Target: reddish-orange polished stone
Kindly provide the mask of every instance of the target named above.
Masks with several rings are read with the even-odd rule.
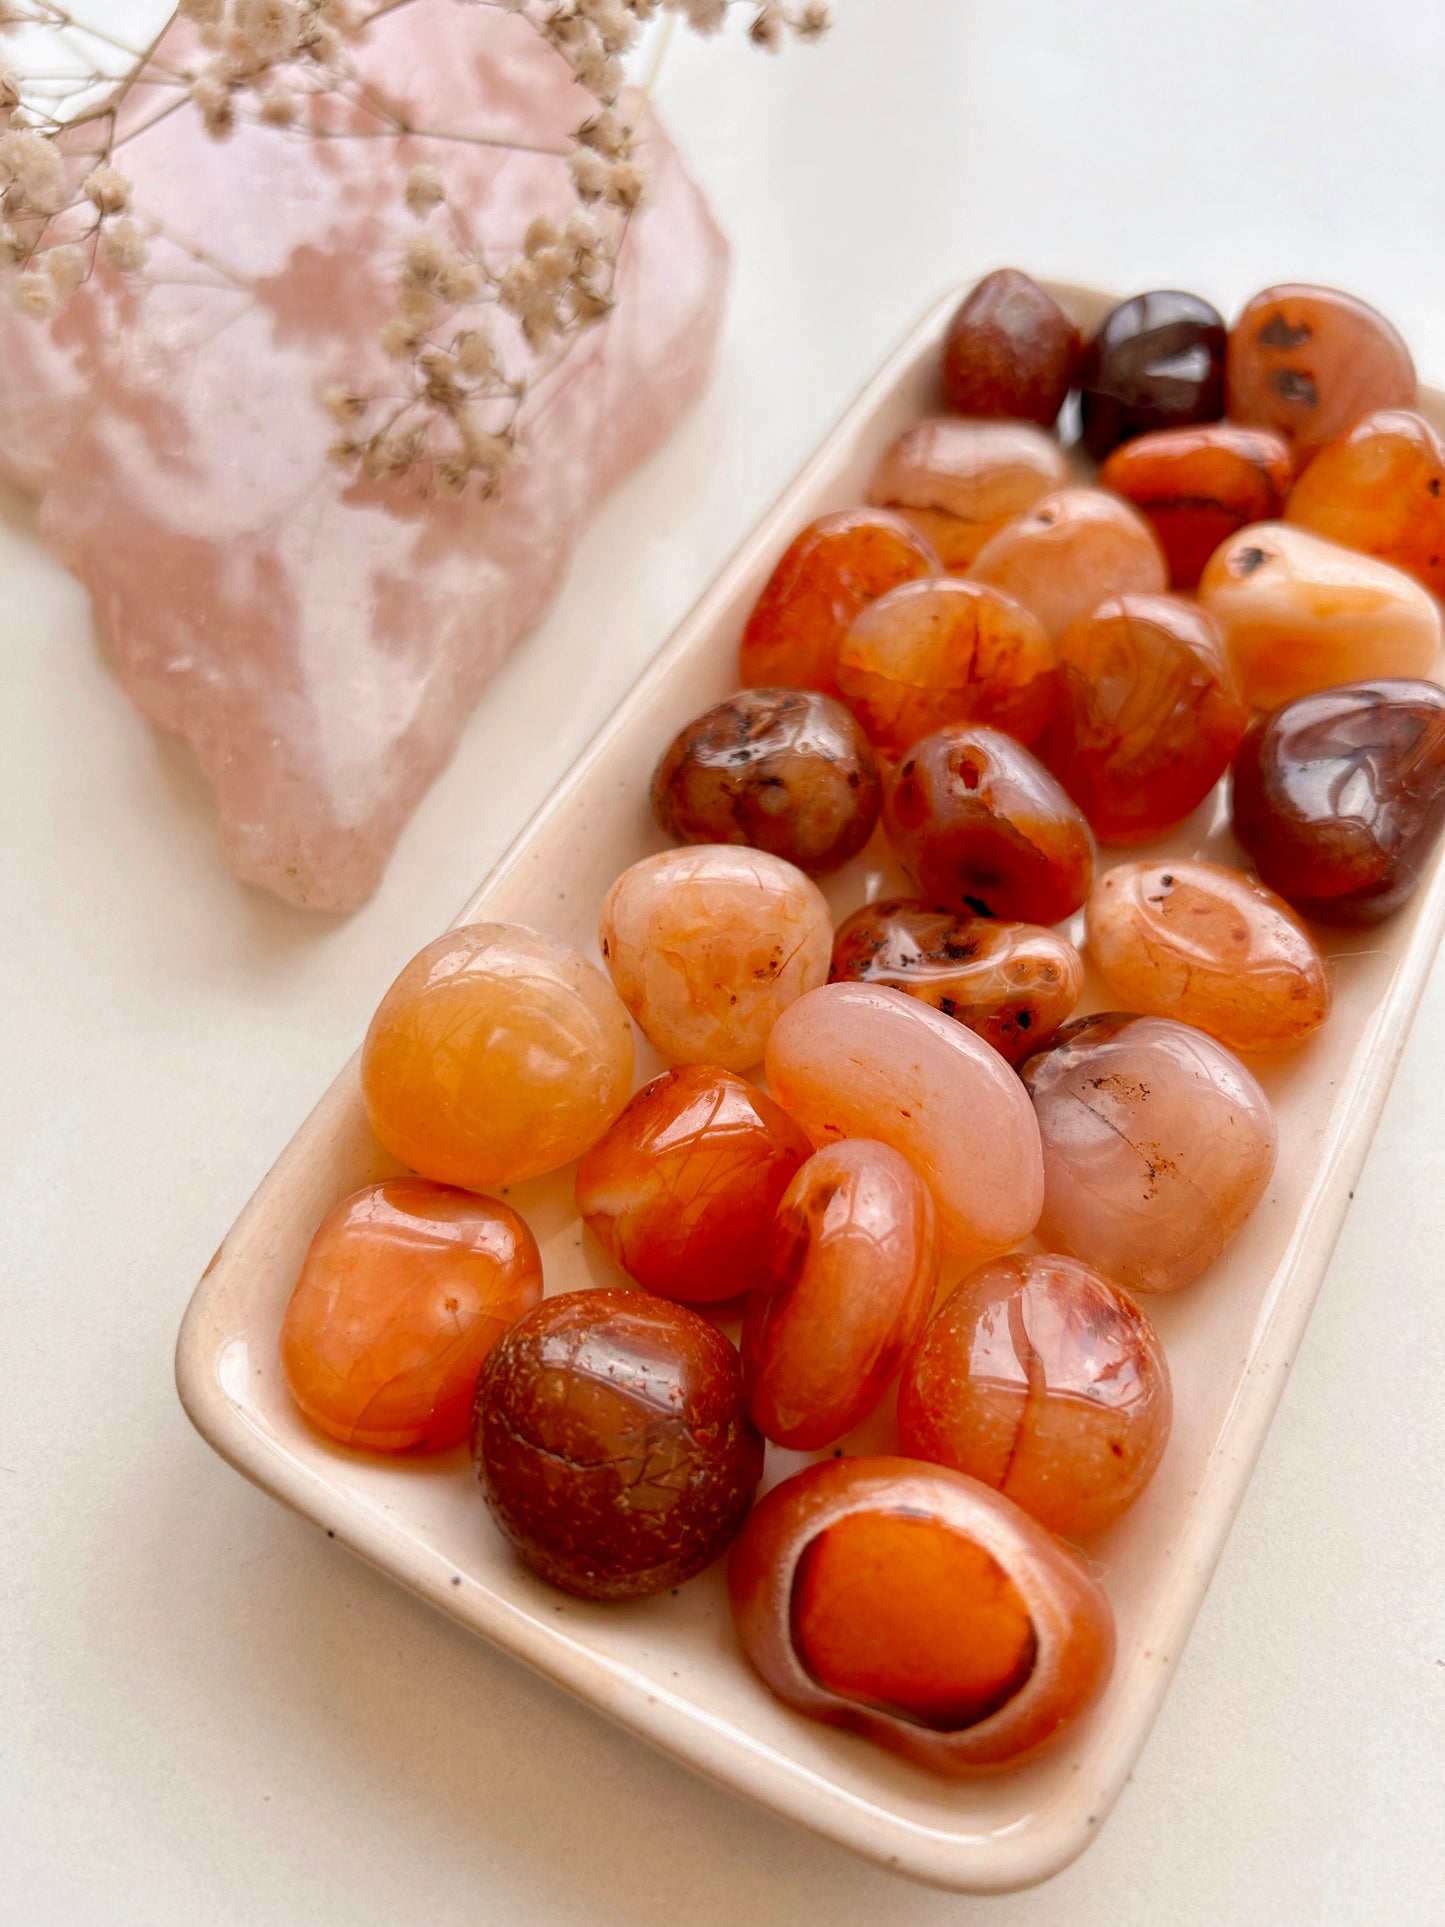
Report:
[[[1293,460],[1285,438],[1264,428],[1246,428],[1230,423],[1211,423],[1144,434],[1115,448],[1099,470],[1098,482],[1131,502],[1147,518],[1164,551],[1174,589],[1193,588],[1215,547],[1245,525],[1278,517],[1290,486]]]
[[[849,628],[838,653],[836,675],[840,691],[879,752],[896,759],[927,734],[950,723],[984,723],[1028,744],[1037,736],[1053,707],[1057,650],[1033,615],[1007,594],[970,581],[947,577],[904,584],[864,609]]]
[[[1341,545],[1373,554],[1413,575],[1436,596],[1445,596],[1445,442],[1425,417],[1406,409],[1384,409],[1371,414],[1319,451],[1288,497],[1283,516]]]
[[[927,1186],[898,1152],[877,1141],[852,1139],[819,1149],[793,1178],[777,1211],[769,1246],[768,1272],[749,1302],[741,1344],[750,1415],[767,1438],[792,1449],[814,1450],[848,1433],[878,1402],[932,1308],[938,1272],[934,1206]]]
[[[1265,290],[1248,302],[1229,334],[1226,365],[1226,412],[1232,420],[1275,428],[1289,439],[1302,467],[1323,445],[1377,409],[1414,407],[1417,377],[1409,350],[1391,323],[1368,303],[1335,289],[1305,284],[1283,284]]]
[[[764,1444],[745,1415],[740,1358],[731,1342],[696,1312],[645,1293],[605,1289],[572,1292],[546,1300],[512,1326],[491,1352],[477,1384],[470,1445],[488,1509],[519,1558],[542,1578],[568,1592],[592,1599],[629,1599],[665,1591],[702,1570],[729,1545],[746,1515],[762,1469]]]
[[[1055,641],[1060,640],[1072,621],[1090,612],[1108,597],[1128,593],[1155,593],[1167,589],[1168,577],[1164,555],[1149,524],[1132,505],[1103,489],[1065,488],[1040,500],[1032,509],[1000,528],[980,550],[968,578],[1006,592],[1031,611]]]
[[[887,899],[864,906],[841,924],[836,934],[830,976],[832,982],[851,980],[881,984],[901,990],[966,1025],[1015,1065],[1034,1051],[1070,1016],[1083,990],[1083,960],[1069,940],[1042,926],[952,913],[915,899]]]
[[[1013,420],[967,420],[946,416],[926,419],[907,430],[882,456],[869,485],[869,501],[898,511],[932,543],[947,568],[964,572],[989,536],[1005,522],[1070,481],[1069,462],[1055,437],[1030,423]]]
[[[935,1772],[955,1778],[1014,1766],[1046,1746],[1094,1701],[1113,1665],[1114,1629],[1109,1603],[1079,1557],[1001,1494],[951,1468],[897,1457],[825,1458],[772,1489],[756,1506],[733,1549],[728,1578],[734,1622],[748,1658],[777,1697],[812,1718],[852,1730]]]
[[[903,582],[941,572],[942,564],[929,543],[901,516],[882,508],[860,508],[826,515],[804,528],[783,554],[746,622],[740,647],[740,680],[746,685],[814,688],[836,696],[835,666],[837,650],[851,622],[867,604]]]
[[[716,1301],[749,1292],[763,1280],[775,1212],[791,1179],[813,1150],[804,1132],[767,1096],[739,1076],[711,1066],[690,1066],[663,1073],[636,1094],[618,1119],[582,1159],[575,1178],[580,1215],[617,1263],[647,1290],[686,1304]]]
[[[465,1438],[478,1371],[501,1332],[542,1297],[542,1269],[536,1243],[522,1219],[504,1203],[416,1178],[400,1178],[365,1187],[331,1209],[314,1236],[283,1320],[280,1358],[291,1394],[313,1425],[347,1445],[380,1452],[440,1449]]]
[[[1151,1479],[1167,1442],[1172,1412],[1170,1377],[1162,1345],[1146,1314],[1098,1272],[1070,1256],[1003,1256],[965,1279],[939,1309],[906,1362],[899,1394],[899,1444],[907,1455],[952,1466],[1001,1491],[1053,1531],[1074,1538],[1102,1530],[1130,1507]]]
[[[1128,595],[1107,600],[1070,626],[1063,640],[1055,711],[1034,749],[1078,805],[1102,843],[1125,846],[1151,841],[1178,823],[1202,802],[1226,769],[1249,722],[1221,634],[1210,616],[1194,602],[1165,595]]]
[[[886,788],[883,821],[889,842],[921,895],[942,908],[1047,925],[1063,920],[1082,904],[1092,883],[1095,849],[1087,823],[1059,784],[1025,748],[997,731],[975,726],[954,726],[922,739],[893,773]]]
[[[943,345],[941,376],[947,406],[964,416],[1016,418],[1049,426],[1054,422],[1071,386],[1081,351],[1080,333],[1052,296],[1022,271],[1006,268],[988,274],[968,293],[950,321]]]

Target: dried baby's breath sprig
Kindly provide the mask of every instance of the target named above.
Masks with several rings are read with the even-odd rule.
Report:
[[[772,50],[789,38],[815,39],[831,21],[826,0],[455,0],[510,12],[527,22],[593,103],[555,159],[576,204],[564,219],[540,214],[510,251],[487,247],[452,207],[442,167],[414,164],[405,174],[401,202],[416,224],[396,266],[390,306],[378,329],[378,346],[401,380],[383,396],[359,380],[330,388],[320,400],[342,432],[330,447],[332,460],[375,483],[410,476],[426,492],[452,497],[473,486],[488,496],[519,454],[523,405],[584,332],[611,312],[619,252],[648,186],[637,148],[643,102],[624,94],[624,63],[648,23],[668,15],[713,35],[740,9],[753,42]],[[191,48],[173,56],[164,33],[149,48],[129,47],[107,30],[75,18],[60,0],[0,0],[0,35],[24,26],[52,28],[58,48],[92,47],[96,58],[60,80],[25,76],[0,60],[0,277],[23,312],[48,319],[101,267],[118,276],[145,273],[150,238],[122,152],[129,141],[173,112],[192,111],[210,137],[221,141],[248,125],[297,141],[346,138],[349,131],[379,143],[424,139],[503,149],[525,143],[424,126],[358,72],[352,49],[370,24],[409,9],[418,0],[178,0],[177,14],[193,31]],[[134,62],[124,79],[105,84],[117,53]],[[328,99],[349,110],[345,127],[320,111]]]

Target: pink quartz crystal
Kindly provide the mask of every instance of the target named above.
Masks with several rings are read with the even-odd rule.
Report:
[[[309,139],[252,124],[217,144],[188,109],[169,116],[120,150],[140,207],[161,227],[142,277],[121,282],[103,270],[48,326],[0,308],[0,475],[40,495],[40,533],[89,588],[126,691],[148,717],[187,738],[217,792],[227,856],[237,872],[295,902],[333,911],[358,906],[376,886],[404,820],[448,756],[483,685],[554,594],[579,527],[602,494],[655,445],[700,388],[716,335],[728,256],[711,215],[655,123],[643,146],[650,196],[622,246],[615,315],[583,338],[554,379],[540,384],[523,420],[525,457],[507,474],[499,500],[420,501],[408,482],[363,485],[327,461],[337,431],[321,402],[332,384],[395,388],[376,344],[403,246],[415,227],[402,188],[414,164],[436,163],[462,216],[490,250],[513,251],[537,213],[564,218],[574,204],[561,158],[423,137]],[[378,23],[356,50],[362,76],[421,126],[539,143],[558,153],[595,105],[525,23],[501,10],[419,0]],[[183,25],[163,41],[163,57],[183,67],[193,46]]]

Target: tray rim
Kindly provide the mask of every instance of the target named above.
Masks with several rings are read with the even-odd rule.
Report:
[[[703,1776],[885,1867],[950,1891],[1008,1893],[1041,1883],[1071,1863],[1095,1836],[1142,1750],[1223,1549],[1322,1285],[1445,928],[1445,846],[1443,842],[1416,897],[1413,929],[1371,1024],[1362,1031],[1293,1231],[1260,1314],[1261,1336],[1236,1385],[1219,1433],[1223,1465],[1213,1463],[1191,1510],[1191,1538],[1201,1553],[1187,1573],[1176,1651],[1161,1655],[1127,1742],[1078,1797],[1048,1804],[1010,1830],[973,1836],[933,1828],[855,1796],[680,1694],[639,1680],[626,1666],[458,1575],[441,1552],[415,1542],[399,1557],[396,1525],[356,1503],[275,1444],[225,1388],[222,1311],[233,1280],[265,1226],[271,1197],[317,1130],[349,1123],[360,1050],[348,1059],[266,1173],[202,1274],[181,1321],[174,1356],[179,1402],[201,1437],[236,1471],[455,1621]],[[528,818],[448,927],[464,923],[521,867],[534,840],[573,800],[637,708],[737,591],[738,582],[778,548],[776,528],[889,396],[972,282],[963,282],[931,302],[761,515],[599,727],[569,771]],[[1106,290],[1049,281],[1042,285],[1067,304],[1115,300]],[[1420,407],[1445,426],[1445,392],[1421,386]]]

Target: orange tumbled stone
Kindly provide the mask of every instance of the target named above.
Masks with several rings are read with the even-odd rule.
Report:
[[[978,552],[968,579],[1005,591],[1032,612],[1055,642],[1061,639],[1069,624],[1113,594],[1162,592],[1169,584],[1164,555],[1149,524],[1130,503],[1101,489],[1065,488],[1039,501],[1032,509],[1000,528]]]
[[[1165,1448],[1172,1418],[1172,1393],[1165,1353],[1151,1322],[1129,1297],[1088,1265],[1066,1255],[1006,1256],[972,1273],[944,1301],[906,1363],[899,1393],[899,1446],[908,1456],[949,1465],[999,1490],[1050,1529],[1070,1538],[1101,1531],[1126,1511],[1149,1483]]]
[[[544,1174],[572,1161],[599,1137],[627,1101],[633,1070],[633,1038],[626,1011],[605,975],[570,945],[522,925],[487,923],[459,926],[427,946],[404,969],[382,1001],[367,1033],[361,1064],[362,1094],[373,1129],[383,1145],[407,1166],[441,1182],[477,1190]]]
[[[1006,1572],[985,1548],[938,1520],[878,1510],[847,1515],[811,1540],[799,1560],[793,1591],[792,1632],[798,1655],[812,1676],[829,1692],[945,1731],[974,1725],[1017,1694],[1035,1664],[1036,1638],[1025,1601]]]
[[[1277,521],[1243,529],[1213,555],[1200,580],[1199,598],[1223,629],[1242,695],[1255,707],[1272,708],[1295,697],[1348,682],[1429,676],[1439,652],[1442,632],[1441,607],[1414,578],[1375,557],[1347,549],[1296,525]]]
[[[1039,734],[1054,704],[1057,650],[1035,617],[1011,597],[982,584],[946,577],[904,584],[864,609],[850,627],[838,652],[836,674],[839,690],[876,748],[889,757],[901,756],[924,736],[950,723],[983,723],[1027,744]]]
[[[1198,604],[1173,595],[1127,595],[1107,600],[1072,624],[1063,638],[1056,704],[1035,751],[1071,796],[1102,843],[1126,846],[1151,841],[1184,819],[1213,789],[1242,740],[1249,719],[1218,627]]]
[[[581,1216],[617,1263],[647,1290],[681,1303],[709,1303],[750,1292],[763,1280],[775,1212],[791,1179],[813,1151],[807,1135],[770,1098],[740,1077],[717,1067],[701,1065],[673,1069],[646,1085],[578,1165],[575,1194]]]
[[[1240,1051],[1268,1051],[1296,1044],[1320,1027],[1330,1011],[1331,993],[1323,958],[1301,920],[1275,892],[1240,872],[1206,861],[1175,860],[1120,864],[1097,879],[1085,912],[1089,953],[1122,1006],[1136,1012],[1178,1018]]]
[[[1283,437],[1267,429],[1244,428],[1232,423],[1213,423],[1147,433],[1121,445],[1110,454],[1099,470],[1098,482],[1131,502],[1147,518],[1164,552],[1173,588],[1193,588],[1214,549],[1242,526],[1275,518],[1282,510],[1292,474],[1291,450]]]
[[[968,420],[946,416],[927,419],[913,426],[883,454],[869,485],[869,501],[899,512],[930,541],[947,569],[965,570],[989,536],[1003,523],[1069,482],[1069,465],[1055,437],[1026,421]]]
[[[1283,284],[1264,290],[1249,302],[1229,332],[1226,360],[1226,413],[1235,421],[1272,427],[1289,438],[1301,466],[1324,444],[1379,408],[1412,408],[1416,397],[1416,374],[1409,350],[1391,323],[1369,304],[1337,289],[1304,284]]]
[[[280,1347],[283,1370],[292,1396],[313,1425],[346,1445],[379,1452],[440,1449],[466,1437],[477,1374],[499,1335],[542,1298],[542,1265],[535,1241],[522,1219],[503,1203],[411,1177],[370,1185],[332,1208],[314,1236],[284,1317]]]
[[[1445,596],[1445,442],[1426,418],[1405,408],[1375,411],[1321,450],[1291,491],[1284,510],[1284,518],[1344,546],[1377,556],[1409,573],[1437,596]]]
[[[902,516],[878,507],[826,514],[801,531],[781,557],[745,624],[739,655],[740,680],[746,685],[814,688],[836,696],[835,663],[839,645],[853,619],[870,602],[903,582],[941,572],[941,564],[932,546]]]

